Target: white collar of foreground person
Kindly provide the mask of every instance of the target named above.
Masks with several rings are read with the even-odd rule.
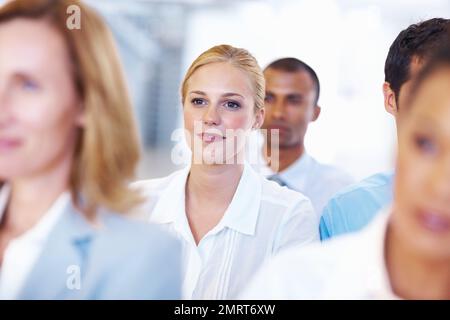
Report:
[[[78,213],[70,211],[75,214],[64,214],[71,206],[70,192],[63,192],[37,224],[20,236],[10,241],[4,253],[0,277],[0,299],[31,298],[38,292],[41,298],[53,298],[54,294],[64,289],[65,281],[61,284],[56,281],[41,281],[48,278],[58,278],[58,274],[67,278],[67,271],[69,266],[76,266],[81,267],[83,263],[80,258],[76,244],[90,239],[93,234],[93,230]],[[11,191],[10,185],[6,184],[1,187],[0,194],[0,221],[2,221]],[[61,232],[51,235],[58,237],[58,241],[47,242],[56,224]],[[51,256],[58,253],[65,253],[55,256]]]
[[[389,207],[383,209],[366,228],[359,232],[338,237],[331,240],[301,248],[293,248],[285,251],[271,261],[259,271],[241,298],[246,299],[393,299],[400,299],[393,293],[389,280],[384,255],[385,239],[391,208]]]
[[[37,244],[41,245],[46,239],[52,228],[60,217],[65,208],[70,202],[70,192],[63,192],[58,198],[43,217],[36,225],[19,237],[12,241],[18,240],[23,241],[33,240]],[[11,191],[11,188],[9,184],[6,184],[0,188],[0,223],[3,219],[3,217],[6,212],[6,206],[7,206]]]
[[[219,224],[209,231],[205,237],[215,234],[226,227],[247,235],[254,235],[258,218],[262,194],[262,186],[261,179],[248,163],[245,163],[242,175],[235,193],[229,206]],[[189,166],[171,175],[172,178],[167,187],[167,191],[162,194],[152,213],[151,221],[158,223],[174,223],[179,232],[182,232],[186,239],[194,240],[190,230],[185,211],[185,187],[190,170]]]

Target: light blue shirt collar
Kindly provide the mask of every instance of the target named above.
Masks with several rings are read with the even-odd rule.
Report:
[[[295,190],[303,190],[306,188],[307,180],[311,167],[314,161],[311,156],[310,157],[305,151],[302,156],[299,158],[287,168],[278,174],[283,181],[291,188]]]

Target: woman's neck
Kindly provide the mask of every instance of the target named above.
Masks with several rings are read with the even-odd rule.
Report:
[[[215,165],[211,166],[203,165],[192,165],[186,185],[185,193],[186,199],[185,204],[187,217],[193,237],[197,245],[205,235],[217,225],[223,217],[236,191],[243,172],[244,165]]]
[[[244,169],[244,165],[234,164],[225,164],[223,165],[192,165],[188,180],[186,189],[189,194],[200,195],[205,199],[210,199],[216,201],[221,201],[230,202],[235,193]]]
[[[0,230],[4,231],[13,236],[18,236],[33,227],[46,213],[61,194],[68,190],[71,166],[71,161],[65,161],[58,166],[36,175],[15,179],[8,182],[11,191],[7,207],[6,207],[2,221]]]
[[[395,294],[402,298],[411,299],[450,299],[450,261],[446,260],[439,261],[430,259],[419,254],[398,234],[391,225],[388,229],[385,248],[385,254],[387,267],[392,288]]]

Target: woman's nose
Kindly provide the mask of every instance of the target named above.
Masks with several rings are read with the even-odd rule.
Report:
[[[443,205],[450,208],[450,154],[446,157],[447,159],[440,161],[440,164],[436,165],[430,183],[430,190],[435,198],[436,196],[436,201],[439,201]]]
[[[215,106],[211,104],[206,108],[204,113],[203,116],[203,123],[206,125],[216,125],[220,124],[220,117],[218,112]]]

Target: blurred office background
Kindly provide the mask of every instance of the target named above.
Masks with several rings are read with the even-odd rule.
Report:
[[[358,179],[378,171],[391,168],[395,154],[395,130],[393,118],[384,111],[383,98],[381,89],[384,78],[384,63],[390,45],[399,32],[410,24],[433,17],[450,17],[450,1],[446,0],[84,0],[100,11],[107,20],[115,35],[120,50],[134,103],[145,153],[139,169],[139,178],[164,176],[178,167],[171,159],[171,152],[177,142],[172,140],[173,131],[182,126],[179,86],[185,71],[196,56],[213,45],[225,43],[245,48],[252,52],[263,67],[275,59],[292,55],[311,65],[317,71],[322,87],[320,101],[322,112],[319,120],[311,125],[306,140],[308,152],[322,162],[334,164],[344,169]]]

